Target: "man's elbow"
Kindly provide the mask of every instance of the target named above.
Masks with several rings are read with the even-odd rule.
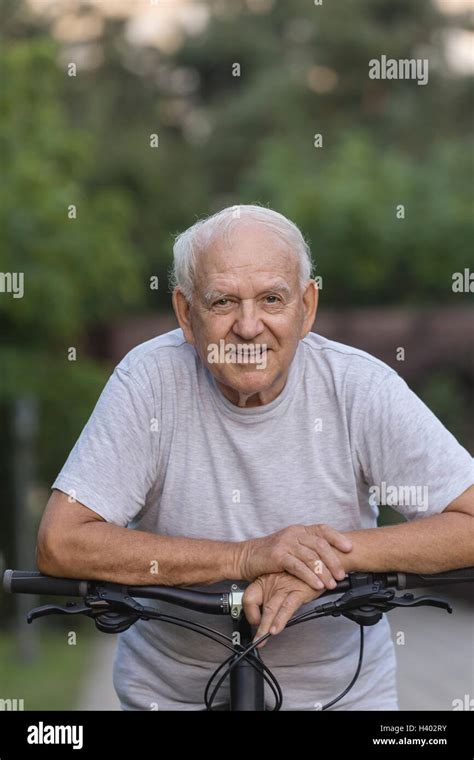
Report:
[[[60,559],[59,540],[46,534],[48,533],[40,528],[37,539],[36,550],[36,564],[38,569],[42,574],[52,576],[57,576],[61,577],[63,573],[62,568],[62,564]]]
[[[104,521],[100,517],[79,502],[70,503],[67,495],[55,489],[50,497],[38,530],[36,553],[36,563],[40,572],[47,575],[62,577],[76,577],[77,572],[81,570],[84,559],[87,555],[87,541],[83,539],[81,530],[84,524],[94,521]]]

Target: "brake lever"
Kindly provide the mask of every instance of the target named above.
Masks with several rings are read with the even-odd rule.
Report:
[[[346,611],[359,608],[360,606],[378,603],[382,605],[389,604],[395,595],[394,589],[386,589],[378,582],[374,582],[373,584],[361,586],[348,591],[335,601],[320,605],[314,608],[318,613],[324,613],[324,615],[330,615],[337,616],[342,614]]]
[[[372,584],[358,587],[345,593],[337,601],[317,606],[314,610],[326,616],[343,616],[362,625],[373,625],[380,621],[383,614],[397,607],[431,606],[444,609],[451,615],[453,609],[446,600],[429,596],[415,597],[411,592],[396,598],[394,589],[383,588],[378,581]]]
[[[41,606],[29,611],[27,615],[27,620],[28,624],[32,623],[34,619],[55,614],[64,614],[68,615],[85,614],[90,614],[90,607],[85,604],[78,604],[74,602],[69,602],[64,606],[49,604]]]
[[[445,609],[450,614],[452,614],[453,610],[450,604],[445,599],[428,596],[415,597],[410,592],[409,594],[405,594],[401,597],[394,597],[392,601],[390,602],[389,607],[391,609],[395,607],[407,607],[430,606]]]
[[[119,633],[126,630],[140,618],[147,619],[143,614],[144,610],[143,606],[127,594],[127,587],[118,585],[114,588],[103,587],[98,583],[92,592],[87,595],[83,603],[67,602],[65,606],[49,604],[38,607],[28,612],[26,621],[30,624],[37,618],[58,614],[63,615],[74,615],[83,614],[93,619],[97,628],[103,632],[110,633]]]

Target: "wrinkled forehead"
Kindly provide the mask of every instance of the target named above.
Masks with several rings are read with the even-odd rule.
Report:
[[[299,260],[297,254],[279,230],[262,223],[253,221],[239,220],[238,222],[215,232],[207,240],[203,240],[200,254],[196,257],[196,278],[199,283],[206,283],[211,279],[228,277],[234,280],[249,277],[261,277],[267,274],[280,277],[290,281],[299,277]]]

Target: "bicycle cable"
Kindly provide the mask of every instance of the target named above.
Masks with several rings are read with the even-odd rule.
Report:
[[[359,625],[360,631],[360,639],[359,656],[357,668],[355,673],[351,681],[344,691],[337,697],[329,702],[321,708],[322,711],[326,710],[337,702],[341,700],[352,688],[356,682],[359,676],[362,665],[364,649],[364,629],[362,625]]]
[[[224,665],[235,657],[235,649],[233,644],[227,643],[232,641],[231,637],[216,630],[202,624],[162,613],[150,607],[142,606],[142,613],[147,613],[149,619],[153,619],[157,621],[167,622],[196,632],[231,650],[233,654],[223,663],[218,668],[211,677],[206,688],[206,694],[208,691],[208,687],[214,678],[216,674]],[[260,642],[269,636],[269,633],[252,644],[239,655],[236,664],[243,658],[246,657],[248,661],[253,667],[261,672],[264,679],[272,691],[278,707],[273,709],[279,709],[282,703],[282,695],[281,688],[275,676],[269,668],[260,660],[253,660],[247,656]],[[211,698],[211,707],[221,683],[226,676],[219,683]],[[229,669],[229,674],[234,667],[233,663]],[[219,636],[227,641],[221,640],[216,636]]]
[[[212,709],[212,704],[223,682],[230,674],[234,667],[263,640],[269,636],[267,633],[265,636],[254,642],[234,659],[233,655],[218,667],[209,680],[205,692],[205,703],[208,710]],[[355,684],[360,674],[363,661],[364,647],[364,633],[363,626],[359,624],[360,636],[360,640],[358,661],[355,673],[347,687],[336,697],[329,702],[322,706],[321,711],[327,710],[348,694]],[[278,687],[278,700],[273,689],[273,684],[269,684],[275,697],[275,705],[271,711],[279,711],[283,702],[281,689],[276,678],[263,662],[260,663],[269,671],[272,678]],[[229,663],[231,663],[219,680],[213,691],[210,699],[208,699],[208,693],[212,682],[222,668]],[[301,618],[290,622],[293,625],[305,621],[302,614]],[[316,617],[323,617],[323,615],[315,616]]]
[[[212,709],[212,704],[222,684],[232,671],[238,664],[244,658],[255,668],[261,672],[264,679],[271,689],[275,698],[275,705],[272,711],[279,711],[283,702],[283,698],[281,688],[276,677],[268,667],[262,660],[253,659],[247,656],[264,640],[269,637],[270,633],[253,642],[238,655],[233,655],[218,667],[209,680],[205,690],[205,703],[208,710]],[[212,682],[222,668],[228,665],[226,670],[217,683],[209,700],[207,696]]]
[[[334,699],[329,702],[321,708],[322,711],[327,709],[344,697],[355,684],[359,676],[363,661],[364,647],[364,626],[359,623],[360,633],[359,655],[357,667],[354,675],[351,681],[344,691]],[[317,609],[302,614],[290,620],[286,627],[291,627],[297,624],[324,617],[324,614],[318,614],[317,610]]]

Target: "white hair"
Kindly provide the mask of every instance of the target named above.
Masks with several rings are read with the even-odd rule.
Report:
[[[229,207],[198,221],[175,238],[173,249],[174,260],[170,278],[170,285],[172,289],[179,287],[186,299],[191,303],[194,290],[197,258],[211,243],[217,237],[228,238],[232,227],[240,221],[245,220],[256,221],[268,227],[283,240],[298,258],[299,266],[299,279],[302,290],[311,277],[313,269],[313,264],[309,247],[298,227],[283,215],[266,207],[255,205],[240,205]]]

